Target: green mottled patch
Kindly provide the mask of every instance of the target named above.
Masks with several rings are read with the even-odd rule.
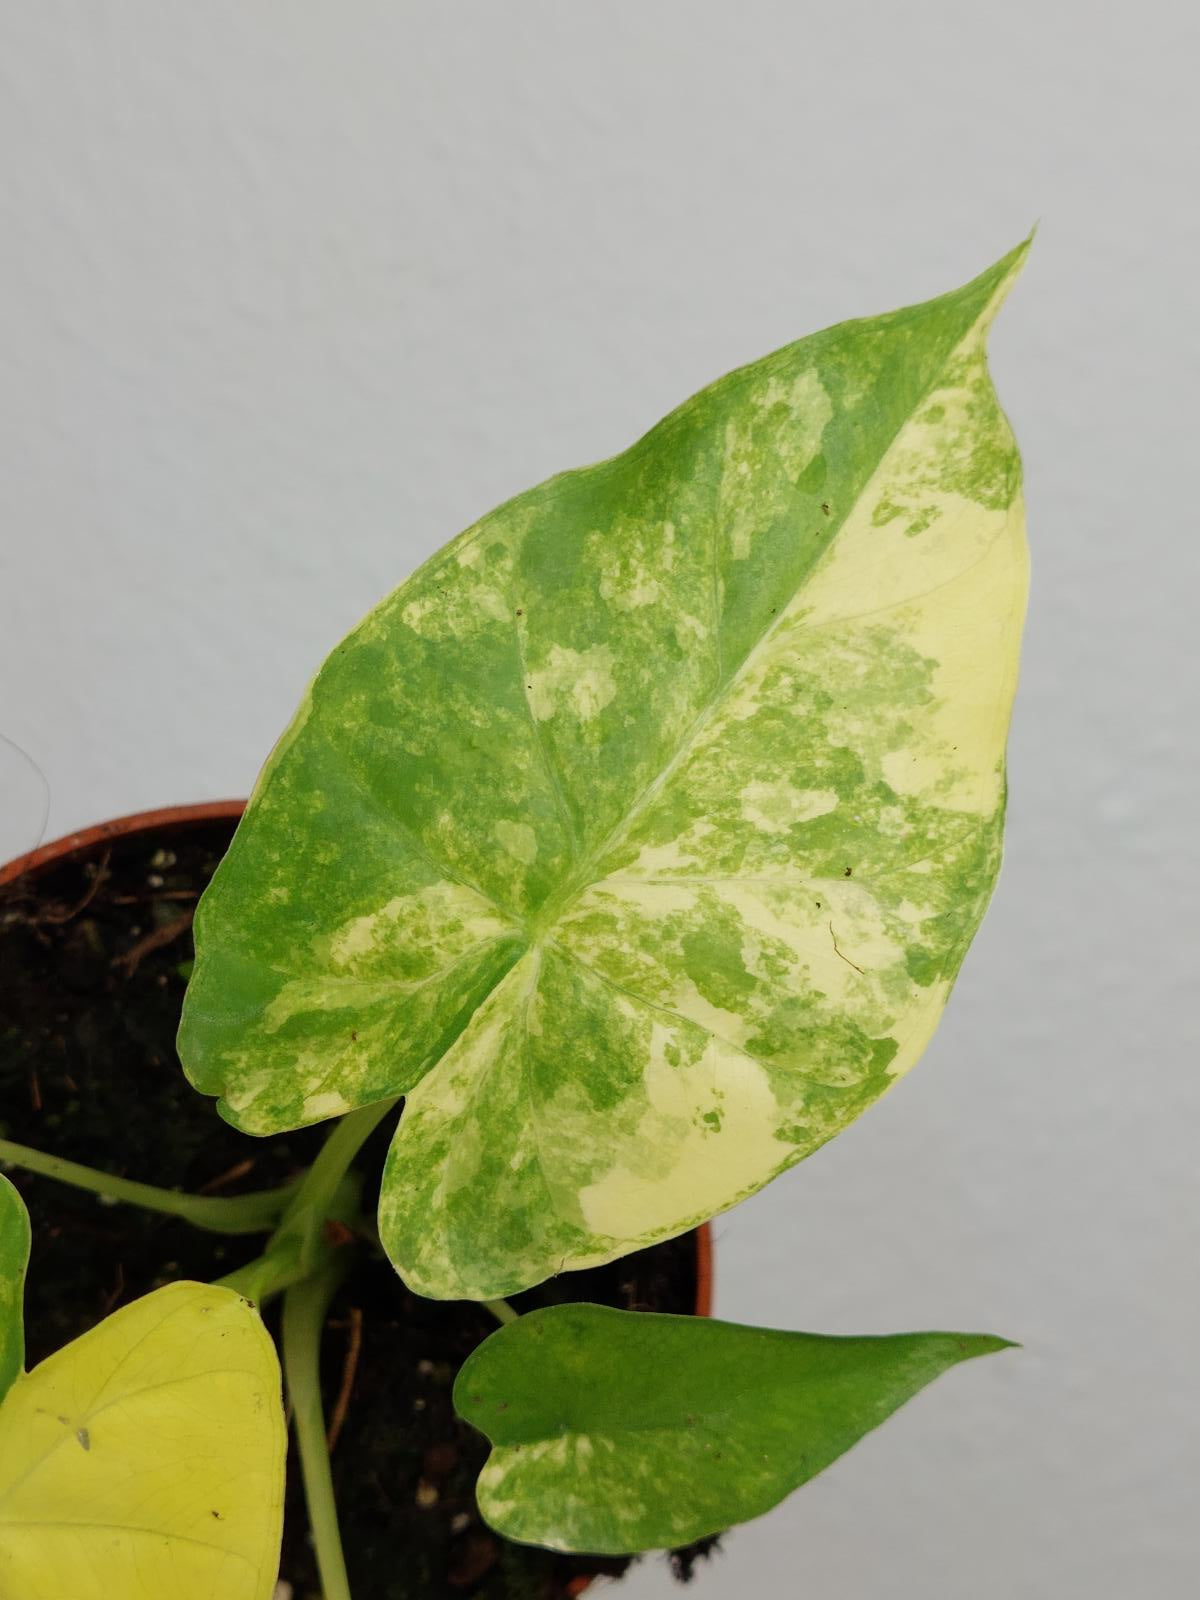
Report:
[[[23,1369],[24,1357],[23,1300],[25,1278],[30,1252],[30,1225],[27,1211],[18,1193],[8,1179],[0,1174],[0,1402]]]
[[[992,1336],[935,1333],[839,1338],[753,1328],[703,1319],[630,1313],[580,1303],[536,1311],[494,1333],[465,1363],[454,1386],[455,1408],[488,1437],[494,1448],[478,1480],[478,1502],[487,1522],[510,1539],[564,1550],[620,1555],[687,1543],[762,1514],[825,1468],[937,1376],[962,1361],[1008,1347]]]
[[[932,1032],[996,878],[1001,849],[1004,750],[1027,580],[1018,454],[986,373],[985,333],[1025,254],[1024,245],[966,287],[918,307],[829,329],[719,380],[615,459],[553,479],[494,511],[421,568],[332,653],[265,771],[231,848],[202,903],[179,1050],[192,1081],[248,1132],[278,1132],[401,1092],[409,1097],[384,1178],[379,1227],[389,1254],[410,1285],[429,1295],[491,1298],[676,1233],[745,1197],[844,1127],[914,1062]]]

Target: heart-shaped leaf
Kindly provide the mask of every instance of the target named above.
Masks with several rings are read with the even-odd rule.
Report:
[[[851,1122],[915,1062],[935,1026],[999,870],[1004,792],[1003,759],[1027,580],[1018,454],[986,373],[985,333],[1026,252],[1023,246],[965,288],[913,309],[830,329],[718,381],[615,460],[556,478],[485,517],[414,575],[333,652],[271,760],[196,919],[198,953],[179,1042],[188,1075],[241,1128],[265,1134],[402,1093],[409,1096],[386,1172],[379,1221],[387,1252],[410,1285],[429,1296],[491,1298],[677,1233],[744,1198]]]
[[[985,1335],[919,1333],[879,1337],[832,1337],[760,1329],[698,1318],[629,1313],[584,1303],[538,1310],[497,1331],[468,1358],[455,1383],[454,1402],[461,1416],[485,1433],[494,1447],[478,1481],[478,1503],[488,1523],[511,1540],[575,1551],[618,1555],[683,1544],[762,1514],[826,1467],[942,1372],[960,1362],[1008,1347],[1006,1341]]]
[[[274,1346],[252,1306],[229,1290],[184,1281],[134,1301],[15,1381],[0,1407],[0,1596],[23,1600],[95,1600],[106,1595],[131,1600],[269,1600],[274,1588],[280,1543],[286,1442],[279,1368]]]
[[[0,1402],[22,1370],[24,1361],[23,1291],[30,1250],[30,1228],[28,1214],[20,1196],[8,1179],[0,1174]]]

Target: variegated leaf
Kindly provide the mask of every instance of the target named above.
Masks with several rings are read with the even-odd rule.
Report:
[[[564,1550],[620,1554],[684,1544],[760,1515],[819,1473],[940,1374],[961,1362],[1009,1347],[994,1336],[935,1332],[868,1337],[833,1337],[755,1328],[701,1318],[631,1313],[585,1303],[539,1309],[496,1332],[468,1358],[455,1383],[454,1404],[494,1445],[478,1481],[478,1502],[487,1522],[510,1539]]]
[[[676,1233],[746,1197],[848,1124],[913,1064],[932,1032],[997,875],[1004,799],[1003,759],[1027,580],[1019,460],[986,371],[985,333],[1027,250],[1022,246],[965,288],[910,310],[831,328],[718,381],[615,460],[556,478],[485,517],[407,581],[331,655],[271,761],[197,916],[197,958],[179,1045],[189,1075],[239,1127],[264,1133],[315,1121],[388,1095],[409,1095],[380,1199],[381,1236],[403,1277],[427,1295],[493,1297]]]

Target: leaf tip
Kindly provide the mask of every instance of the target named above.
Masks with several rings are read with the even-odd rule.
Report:
[[[1036,222],[1026,237],[999,259],[983,276],[993,281],[996,290],[990,310],[998,307],[1021,272],[1031,251],[1038,227]]]
[[[1026,237],[958,292],[972,299],[978,309],[975,325],[978,333],[985,337],[1023,267],[1030,251],[1037,229],[1037,223]]]
[[[952,1335],[959,1350],[959,1360],[967,1360],[1008,1350],[1023,1348],[1018,1342],[999,1336],[988,1334]]]

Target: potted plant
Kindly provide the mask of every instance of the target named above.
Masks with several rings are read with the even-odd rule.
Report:
[[[157,1107],[160,1079],[113,1090],[131,1126],[148,1111],[180,1155],[158,1188],[73,1161],[93,1132],[77,1078],[41,1152],[13,1138],[14,1082],[6,1084],[4,1159],[39,1208],[31,1172],[170,1215],[192,1241],[121,1306],[26,1373],[20,1292],[31,1236],[21,1193],[0,1194],[0,1592],[57,1600],[88,1583],[126,1594],[269,1598],[276,1582],[284,1491],[284,1416],[276,1335],[324,1600],[357,1595],[561,1593],[636,1551],[690,1546],[774,1506],[950,1365],[1006,1345],[993,1336],[933,1333],[839,1339],[696,1319],[696,1266],[681,1301],[622,1290],[623,1276],[801,1160],[859,1115],[913,1064],[933,1031],[993,886],[1001,857],[1004,751],[1027,578],[1018,455],[987,375],[985,336],[1029,243],[963,288],[915,308],[830,329],[717,381],[614,460],[555,478],[489,514],[423,566],[334,650],[272,755],[231,841],[210,839],[174,889],[178,848],[96,862],[71,899],[29,910],[33,869],[16,871],[3,931],[51,945],[55,929],[84,927],[118,874],[150,925],[113,957],[100,931],[80,937],[99,959],[154,979],[165,1014],[186,982],[178,1046],[187,1080],[221,1110],[184,1138],[178,1098]],[[372,1383],[354,1407],[384,1543],[340,1532],[329,1441],[348,1425],[364,1319],[344,1286],[368,1269],[386,1284]],[[461,1326],[416,1364],[464,1423],[451,1438],[426,1438],[420,1407],[372,1432],[412,1324],[450,1312]],[[408,1434],[421,1442],[416,1510],[450,1504],[464,1548],[402,1588],[412,1507],[387,1497],[390,1456]],[[477,1508],[444,1492],[468,1438],[483,1456]],[[202,1194],[177,1192],[198,1152],[215,1167]],[[182,1257],[214,1236],[224,1253],[198,1273]],[[577,1571],[554,1565],[554,1550],[589,1557]],[[32,1077],[26,1123],[47,1100]],[[193,919],[189,901],[220,857]],[[177,943],[194,930],[194,968]]]

